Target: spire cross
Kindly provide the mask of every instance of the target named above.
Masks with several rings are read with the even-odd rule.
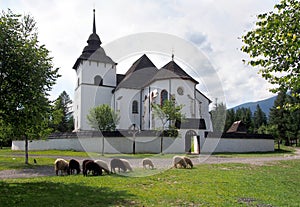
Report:
[[[172,48],[172,55],[171,58],[172,56],[172,61],[174,61],[174,48]]]
[[[95,17],[95,9],[93,9],[93,33],[96,34],[96,30]]]

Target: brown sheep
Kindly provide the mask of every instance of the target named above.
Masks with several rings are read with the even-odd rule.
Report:
[[[190,166],[190,168],[193,168],[193,164],[190,158],[189,158],[185,156],[183,158],[185,161],[187,165],[187,167]]]
[[[70,174],[69,164],[66,160],[62,159],[56,159],[56,161],[54,163],[55,167],[54,165],[56,175],[58,175],[58,172],[61,171],[61,175],[65,174],[66,172],[69,176]]]
[[[181,169],[182,167],[185,168],[187,167],[187,164],[184,158],[180,156],[174,156],[173,159],[173,167],[176,168],[178,167],[178,164]]]

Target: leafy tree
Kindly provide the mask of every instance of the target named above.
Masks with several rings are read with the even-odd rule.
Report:
[[[166,126],[166,125],[169,121],[169,129],[174,129],[175,127],[175,121],[184,121],[185,116],[181,112],[182,107],[183,109],[183,105],[175,105],[175,101],[173,100],[165,100],[162,105],[157,104],[153,104],[151,105],[153,110],[154,116],[158,118],[161,122],[162,126],[161,141],[161,148],[160,150],[162,154],[163,148],[163,138]]]
[[[250,60],[247,61],[250,65],[259,67],[261,75],[272,84],[277,86],[270,91],[274,92],[278,92],[281,90],[291,90],[294,97],[300,97],[300,69],[299,71],[300,63],[299,55],[300,41],[300,29],[299,25],[300,19],[300,2],[297,0],[280,0],[282,1],[274,6],[274,11],[258,15],[258,20],[254,29],[242,37],[244,44],[241,49],[244,52],[249,54]],[[300,104],[298,101],[289,109],[300,108]]]
[[[182,107],[183,109],[183,105],[180,105],[176,106],[174,101],[172,100],[165,100],[163,104],[162,105],[158,104],[152,104],[152,107],[155,118],[156,117],[161,121],[163,130],[166,128],[166,124],[169,122],[171,122],[175,123],[176,120],[181,121],[183,121],[184,117],[184,116],[181,112]],[[175,127],[174,124],[169,124],[170,128]]]
[[[225,123],[226,117],[226,105],[223,103],[218,103],[216,102],[213,109],[210,113],[211,113],[211,118],[213,127],[213,131],[216,132],[223,132],[224,130]]]
[[[87,119],[90,126],[94,129],[102,131],[114,131],[116,128],[117,123],[118,125],[119,120],[119,116],[109,105],[105,104],[103,104],[90,109],[90,111],[88,115],[87,114]]]
[[[54,130],[54,131],[63,132],[69,132],[73,130],[74,129],[73,122],[73,117],[71,116],[72,112],[70,110],[72,102],[72,101],[69,96],[64,90],[55,101],[54,104],[52,112],[51,123],[51,125]]]
[[[57,73],[59,68],[53,70],[52,59],[49,55],[49,52],[44,45],[40,45],[38,41],[38,35],[36,29],[36,24],[33,18],[28,15],[23,16],[14,14],[9,9],[7,13],[3,11],[0,17],[0,107],[0,118],[2,123],[2,127],[9,129],[11,135],[16,138],[25,140],[25,163],[28,164],[28,140],[47,136],[50,131],[48,126],[49,122],[50,103],[47,97],[50,90],[59,76]]]
[[[87,119],[90,126],[94,129],[102,131],[113,131],[115,130],[120,118],[119,119],[119,114],[116,113],[109,105],[105,104],[103,104],[90,109],[90,111],[88,115],[87,114]],[[102,136],[102,156],[104,153],[104,136]]]
[[[253,122],[254,132],[258,132],[257,131],[262,125],[266,125],[267,123],[267,119],[266,115],[262,110],[259,105],[260,104],[257,104],[256,108],[256,112],[255,110],[253,117]]]

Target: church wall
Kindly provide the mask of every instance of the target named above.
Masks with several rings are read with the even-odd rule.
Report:
[[[111,87],[102,87],[90,85],[81,85],[81,87],[79,88],[77,93],[80,98],[80,101],[74,102],[75,106],[74,107],[78,108],[75,113],[75,116],[78,116],[78,127],[76,127],[76,119],[75,122],[75,130],[90,130],[92,129],[89,125],[86,118],[89,113],[90,109],[96,106],[103,104],[107,104],[111,107],[112,92],[113,88]]]
[[[94,84],[94,79],[97,75],[101,77],[103,80],[103,85],[112,86],[116,86],[116,70],[115,66],[111,64],[103,63],[92,61],[85,61],[79,66],[83,69],[81,73],[81,78],[82,78],[81,82],[83,83],[90,84]]]
[[[136,89],[131,89],[121,88],[116,91],[114,95],[115,103],[115,111],[119,113],[120,113],[120,119],[119,123],[117,127],[119,129],[127,129],[134,124],[140,129],[140,114],[142,113],[140,105],[141,100],[140,99],[140,90]],[[138,104],[138,113],[133,114],[132,111],[132,102],[137,100]]]

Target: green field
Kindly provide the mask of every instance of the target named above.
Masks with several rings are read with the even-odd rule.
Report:
[[[66,207],[70,206],[258,206],[262,207],[279,206],[300,206],[300,160],[292,160],[269,163],[263,166],[250,165],[246,164],[204,164],[198,165],[193,169],[170,169],[152,176],[138,177],[111,175],[107,175],[96,177],[83,177],[82,175],[41,177],[26,179],[9,179],[0,181],[0,206],[19,206],[26,207],[41,206],[45,207],[50,206],[62,206]],[[41,158],[45,165],[52,164],[53,158]],[[137,169],[135,173],[142,173],[143,169]],[[0,156],[1,164],[5,156]],[[6,159],[12,159],[9,154]],[[7,160],[7,163],[14,163],[10,160]]]

